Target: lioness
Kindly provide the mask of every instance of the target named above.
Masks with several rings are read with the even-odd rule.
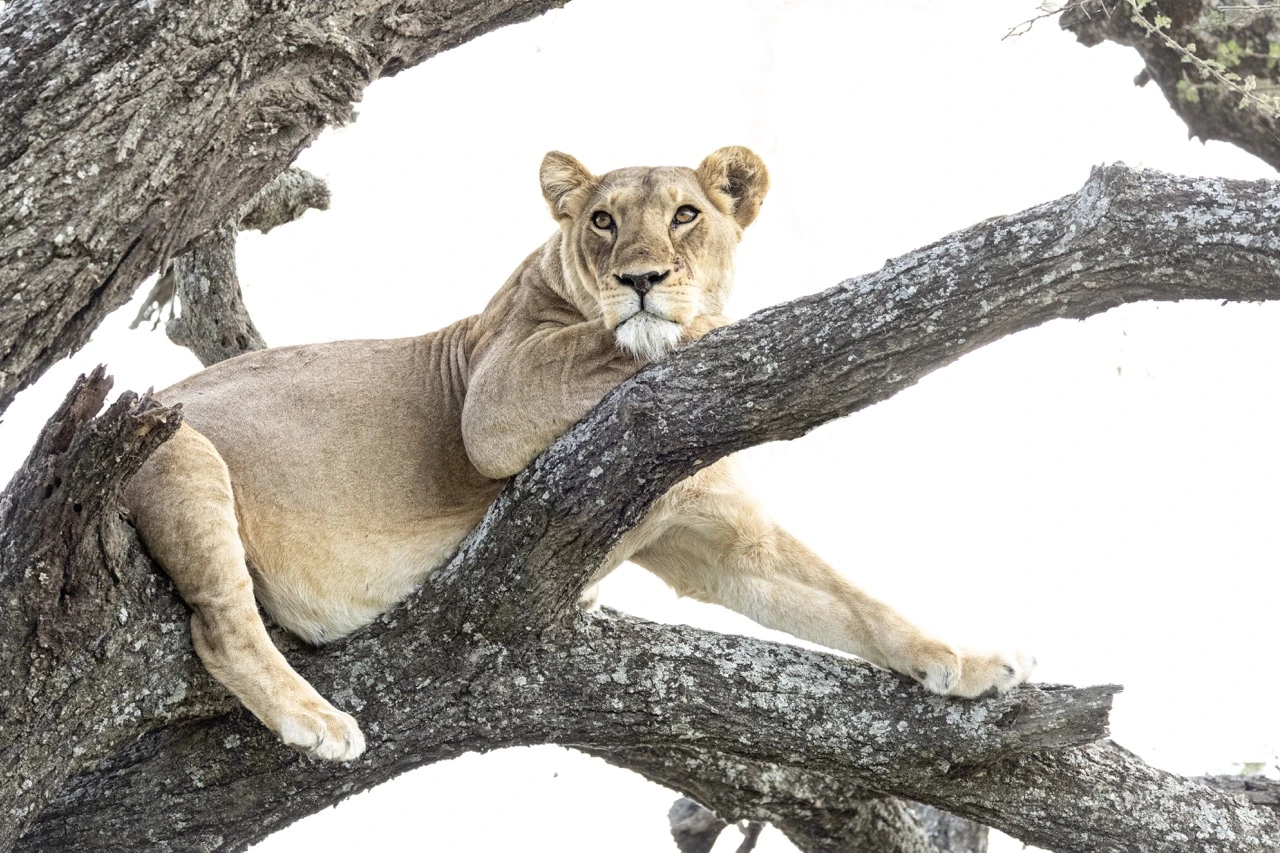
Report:
[[[541,188],[560,230],[522,263],[481,313],[424,336],[399,340],[349,341],[261,351],[223,362],[158,394],[161,401],[184,405],[185,424],[149,459],[125,491],[124,500],[151,555],[166,568],[191,610],[194,645],[206,668],[284,741],[319,758],[346,761],[361,755],[365,740],[354,718],[335,709],[295,672],[272,644],[256,609],[254,595],[278,623],[315,644],[335,640],[359,628],[401,600],[448,558],[505,484],[615,386],[643,366],[720,325],[732,278],[732,256],[744,228],[755,219],[770,182],[765,166],[751,150],[731,146],[710,154],[697,168],[627,168],[596,176],[568,154],[549,152],[540,167]],[[600,576],[630,558],[684,594],[732,608],[759,622],[908,675],[934,693],[968,697],[1022,683],[1031,668],[1023,656],[962,652],[922,632],[889,607],[859,590],[767,517],[723,461],[674,488],[620,544]]]

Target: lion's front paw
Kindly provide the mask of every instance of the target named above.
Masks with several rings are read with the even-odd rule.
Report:
[[[316,758],[341,762],[353,760],[362,754],[365,749],[365,739],[355,719],[349,715],[336,709],[322,699],[318,700],[307,699],[299,702],[293,707],[279,713],[274,728],[284,743]]]
[[[732,323],[731,319],[721,315],[703,314],[696,317],[682,328],[682,342],[687,343],[697,340],[713,330]]]
[[[913,644],[909,654],[909,659],[901,670],[918,681],[930,692],[941,695],[949,695],[962,678],[962,659],[958,652],[945,643],[932,640],[922,640]]]
[[[1036,665],[1035,658],[1021,651],[1009,652],[975,652],[966,650],[962,654],[962,667],[961,678],[951,691],[950,695],[971,698],[979,696],[993,689],[1001,694],[1029,679]]]
[[[893,667],[915,678],[927,691],[940,695],[973,698],[992,690],[1001,693],[1027,681],[1034,669],[1036,662],[1034,658],[1021,652],[1003,653],[976,652],[968,650],[959,651],[944,643],[934,640],[917,640],[909,650],[909,658],[902,667]]]

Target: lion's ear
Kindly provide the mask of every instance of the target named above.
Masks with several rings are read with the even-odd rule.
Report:
[[[741,226],[746,227],[754,221],[769,187],[768,172],[763,162],[755,153],[744,147],[732,146],[719,149],[704,159],[696,171],[700,184],[711,199],[723,212],[734,217]]]
[[[542,191],[554,217],[558,219],[574,218],[579,214],[591,187],[597,179],[576,158],[558,151],[551,151],[545,155],[540,168],[540,179]]]

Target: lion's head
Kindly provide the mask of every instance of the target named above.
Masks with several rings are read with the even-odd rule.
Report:
[[[680,167],[621,169],[596,177],[572,156],[554,151],[545,156],[540,172],[543,193],[561,228],[563,270],[574,302],[591,317],[600,316],[620,347],[643,359],[654,360],[668,353],[681,339],[688,325],[699,315],[721,313],[733,280],[733,253],[745,227],[754,220],[769,186],[768,172],[759,157],[744,147],[725,147],[709,155],[696,170]]]

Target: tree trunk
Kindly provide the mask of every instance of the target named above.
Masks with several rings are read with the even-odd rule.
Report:
[[[110,496],[177,420],[175,412],[125,401],[90,421],[101,395],[76,389],[0,502],[4,526],[0,581],[20,594],[3,602],[0,663],[8,673],[2,732],[5,787],[0,785],[0,850],[240,850],[276,829],[411,768],[473,750],[556,742],[582,748],[677,787],[728,818],[770,819],[798,838],[822,839],[834,823],[907,826],[902,812],[865,815],[867,792],[903,797],[973,819],[1050,849],[1078,851],[1272,851],[1280,847],[1280,822],[1273,809],[1207,784],[1155,770],[1100,738],[1115,688],[1032,687],[970,702],[926,696],[912,683],[859,662],[768,642],[575,610],[578,594],[620,535],[674,483],[725,455],[763,441],[790,438],[884,398],[986,342],[1059,316],[1082,317],[1137,299],[1266,299],[1280,296],[1280,189],[1269,183],[1184,178],[1114,166],[1097,169],[1077,194],[967,229],[821,294],[778,305],[712,334],[625,382],[510,484],[452,561],[404,603],[343,643],[315,651],[279,633],[276,638],[304,677],[361,720],[370,748],[360,760],[341,766],[312,762],[284,748],[202,672],[190,651],[185,612],[118,516]]]

